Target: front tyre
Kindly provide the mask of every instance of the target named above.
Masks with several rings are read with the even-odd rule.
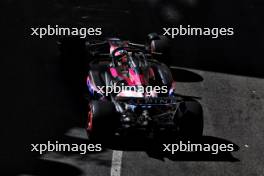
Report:
[[[183,102],[180,104],[178,112],[175,114],[177,115],[176,120],[176,124],[178,128],[178,132],[179,136],[184,137],[199,137],[203,135],[203,112],[202,107],[198,101],[193,100],[190,100]]]
[[[87,134],[90,140],[94,142],[107,142],[104,140],[108,139],[113,136],[115,128],[118,122],[117,121],[117,116],[114,104],[110,102],[106,101],[92,101],[89,103],[88,116],[86,124],[86,128]]]

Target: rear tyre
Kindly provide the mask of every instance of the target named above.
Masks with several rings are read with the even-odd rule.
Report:
[[[118,122],[117,121],[117,116],[114,104],[110,102],[100,101],[91,101],[89,104],[88,116],[86,126],[87,134],[89,138],[92,142],[106,142],[106,139],[108,139],[113,136],[115,128]]]
[[[167,37],[163,35],[159,35],[156,33],[152,33],[148,35],[147,40],[148,38],[147,44],[148,48],[152,53],[153,58],[159,60],[163,60],[161,61],[167,64],[170,64],[170,58],[171,46],[170,41]]]
[[[159,34],[159,39],[153,40],[152,40],[150,44],[151,50],[153,52],[161,53],[165,54],[168,50],[169,46],[169,40],[166,36],[160,35]]]
[[[163,35],[159,35],[156,33],[150,33],[149,35],[148,33],[147,40],[147,44],[150,48],[149,49],[153,52],[159,53],[163,53],[163,54],[168,51],[169,45],[170,47],[169,43],[170,43],[168,38],[167,37]]]
[[[158,34],[156,33],[151,33],[147,35],[147,39],[150,41],[155,40],[159,40],[160,38]]]

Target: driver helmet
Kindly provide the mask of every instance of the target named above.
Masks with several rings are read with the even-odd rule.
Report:
[[[119,50],[121,51],[117,51],[115,54],[115,56],[119,56],[124,55],[122,57],[118,57],[118,59],[116,61],[117,63],[122,65],[123,64],[127,64],[128,63],[127,52],[126,50]],[[111,54],[117,47],[111,47],[110,50]]]

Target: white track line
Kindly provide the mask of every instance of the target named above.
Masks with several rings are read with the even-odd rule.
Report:
[[[121,176],[121,172],[122,160],[122,156],[123,152],[121,151],[113,150],[112,157],[111,173],[111,176]]]

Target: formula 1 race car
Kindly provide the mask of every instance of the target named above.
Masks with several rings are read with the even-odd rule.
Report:
[[[116,38],[110,38],[104,41],[85,41],[85,49],[88,54],[86,55],[88,62],[87,72],[88,106],[88,115],[86,123],[86,128],[89,138],[93,140],[103,140],[115,135],[125,135],[130,132],[136,130],[142,130],[146,134],[160,134],[163,132],[168,132],[172,135],[189,136],[201,136],[203,132],[203,114],[201,105],[196,100],[179,96],[175,91],[176,85],[169,68],[165,64],[158,61],[166,59],[164,54],[168,45],[168,40],[163,36],[153,33],[148,35],[147,44],[138,44]]]

